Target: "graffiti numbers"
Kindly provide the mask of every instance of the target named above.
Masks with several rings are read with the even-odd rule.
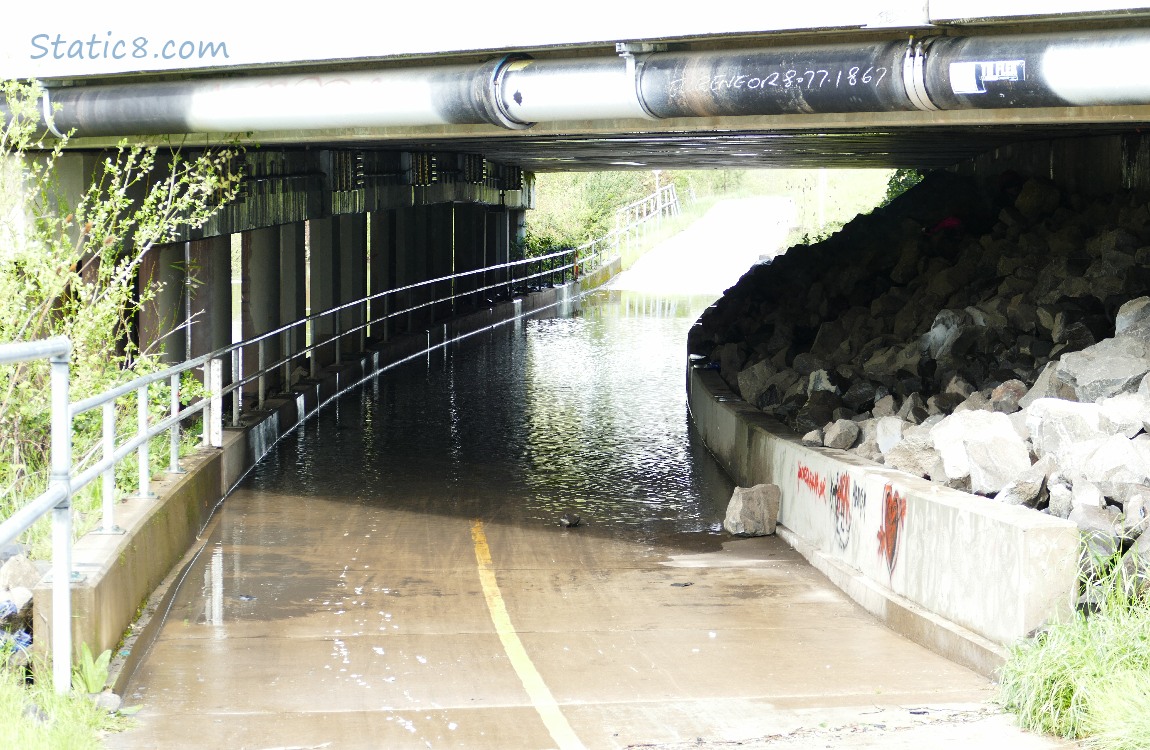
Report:
[[[816,90],[831,88],[866,86],[878,87],[890,72],[886,66],[852,67],[835,70],[820,69],[816,70],[784,69],[747,73],[737,71],[693,78],[680,78],[670,83],[670,95],[680,95],[686,92],[718,91],[728,89],[768,90],[774,88]]]

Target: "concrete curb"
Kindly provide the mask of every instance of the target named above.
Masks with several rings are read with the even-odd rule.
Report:
[[[867,462],[841,451],[805,447],[795,435],[732,392],[714,370],[688,369],[688,405],[704,442],[736,482],[746,487],[767,482],[781,487],[780,535],[845,593],[895,631],[992,679],[1004,660],[1007,646],[1046,624],[1070,616],[1077,593],[1078,529],[1070,522],[935,485],[924,479]]]
[[[111,684],[121,691],[163,621],[178,582],[198,555],[216,509],[253,466],[281,439],[345,391],[390,368],[445,345],[449,340],[473,335],[575,299],[619,273],[620,263],[617,259],[583,278],[433,325],[429,331],[399,336],[322,371],[318,379],[297,384],[291,393],[267,400],[264,411],[246,414],[243,427],[225,429],[224,444],[221,449],[201,448],[180,462],[185,473],[160,477],[151,484],[155,498],[128,498],[117,507],[116,523],[126,531],[119,535],[86,534],[73,548],[73,566],[83,579],[72,584],[73,644],[87,643],[96,655],[106,649],[120,649],[113,656]],[[51,639],[51,583],[43,579],[34,591],[35,650],[46,656]]]

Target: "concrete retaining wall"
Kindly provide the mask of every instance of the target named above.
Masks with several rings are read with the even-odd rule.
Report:
[[[162,596],[151,597],[162,583],[177,581],[180,562],[199,541],[216,507],[245,475],[281,438],[349,386],[454,338],[465,336],[575,299],[583,292],[600,285],[620,271],[618,260],[579,280],[433,325],[430,331],[400,336],[323,371],[318,379],[298,384],[291,395],[269,400],[262,412],[245,412],[243,427],[226,429],[222,449],[202,448],[180,462],[186,473],[159,477],[152,482],[153,498],[129,498],[117,506],[116,522],[126,533],[112,536],[90,533],[77,542],[73,551],[73,568],[83,577],[72,585],[73,644],[87,643],[94,654],[135,639],[147,644],[148,636],[130,628],[142,612],[149,615],[166,606]],[[51,582],[47,578],[34,590],[35,650],[47,655],[51,639]],[[126,647],[116,660],[114,672],[119,674],[118,685],[130,674],[143,649]]]
[[[716,371],[691,368],[688,375],[689,405],[693,419],[708,447],[740,486],[771,482],[781,487],[780,534],[850,596],[897,631],[984,674],[992,675],[1003,660],[1006,646],[1048,623],[1070,615],[1077,593],[1078,530],[1068,521],[942,487],[921,478],[869,463],[840,451],[804,447],[792,433],[729,390]]]

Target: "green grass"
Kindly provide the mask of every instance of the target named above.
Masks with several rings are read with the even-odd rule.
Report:
[[[1088,615],[1077,613],[1068,622],[1057,624],[1013,648],[1001,673],[1001,700],[1005,708],[1017,714],[1020,725],[1030,730],[1085,741],[1086,746],[1103,750],[1128,750],[1150,748],[1150,603],[1127,587],[1119,564],[1094,584],[1102,594],[1098,612]]]
[[[104,748],[103,738],[108,732],[121,731],[129,726],[130,720],[96,708],[86,697],[71,692],[65,695],[57,695],[47,682],[27,686],[22,683],[22,674],[4,665],[7,661],[0,656],[0,748],[17,748],[21,750],[83,750]],[[41,714],[43,721],[34,717]],[[48,670],[38,670],[47,675]]]

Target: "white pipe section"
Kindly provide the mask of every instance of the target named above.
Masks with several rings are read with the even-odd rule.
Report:
[[[522,123],[562,121],[568,120],[650,118],[638,100],[635,66],[629,66],[623,57],[582,61],[544,61],[522,60],[509,63],[501,79],[500,102],[505,112],[513,119]]]

